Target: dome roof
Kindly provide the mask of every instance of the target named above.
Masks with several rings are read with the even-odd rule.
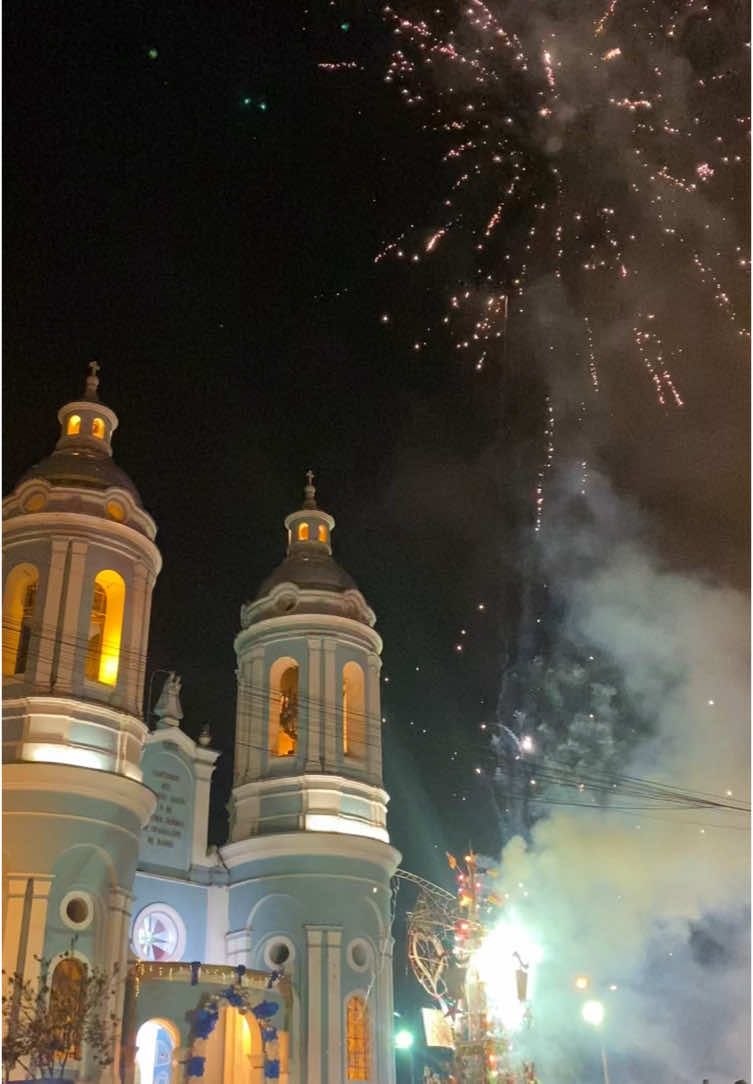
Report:
[[[58,411],[61,432],[54,451],[24,473],[18,484],[35,479],[43,479],[55,486],[75,487],[103,491],[111,487],[119,487],[128,492],[138,506],[143,508],[138,490],[127,474],[115,464],[112,458],[112,435],[119,423],[114,412],[102,403],[98,395],[98,363],[92,361],[82,397],[66,404]]]
[[[331,535],[335,525],[334,518],[317,507],[312,472],[307,472],[303,506],[286,517],[285,522],[288,538],[286,557],[262,583],[254,599],[241,607],[241,624],[244,629],[268,618],[326,614],[346,617],[373,627],[376,619],[353,579],[332,557]]]
[[[130,477],[108,457],[88,455],[82,452],[66,450],[54,452],[26,471],[20,480],[19,484],[34,478],[43,478],[53,485],[68,486],[77,486],[99,490],[105,490],[114,486],[120,487],[128,492],[139,506],[142,506],[140,496]]]
[[[263,581],[256,597],[261,598],[267,595],[278,585],[284,583],[292,583],[304,589],[342,592],[356,588],[355,582],[323,547],[321,552],[304,553],[299,550],[290,553],[281,563],[274,572]]]

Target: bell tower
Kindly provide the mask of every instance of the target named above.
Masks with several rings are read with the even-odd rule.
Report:
[[[332,554],[333,517],[317,506],[312,472],[308,472],[302,507],[286,516],[287,550],[284,560],[262,584],[254,600],[241,607],[241,629],[235,640],[238,689],[230,842],[222,851],[230,872],[228,957],[239,965],[283,967],[298,994],[291,1031],[291,1083],[338,1084],[351,1080],[390,1084],[394,1079],[392,1041],[391,880],[401,856],[389,845],[386,817],[388,797],[382,785],[380,687],[381,639],[374,629],[375,615],[349,575],[335,561]]]
[[[3,710],[5,909],[4,946],[6,966],[33,975],[35,955],[55,960],[75,939],[76,954],[92,967],[125,966],[131,894],[141,828],[154,810],[155,796],[142,782],[141,753],[147,733],[141,711],[152,590],[162,563],[155,541],[156,528],[130,478],[112,460],[112,437],[119,420],[99,398],[98,363],[92,362],[83,394],[59,409],[60,436],[53,453],[26,472],[3,503]]]

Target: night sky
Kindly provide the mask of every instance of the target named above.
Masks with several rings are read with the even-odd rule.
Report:
[[[89,360],[101,362],[100,398],[120,416],[114,459],[130,474],[156,521],[164,566],[155,589],[148,669],[173,668],[183,677],[184,728],[193,736],[208,721],[217,746],[231,753],[235,704],[233,639],[239,628],[239,609],[284,554],[283,517],[300,503],[305,470],[315,470],[319,504],[337,518],[334,551],[376,612],[384,647],[385,778],[391,797],[391,833],[408,869],[448,884],[444,850],[497,851],[503,839],[487,783],[473,769],[490,761],[480,724],[493,718],[504,659],[516,650],[537,472],[542,462],[545,378],[528,331],[516,338],[513,322],[505,360],[476,375],[436,338],[427,350],[411,349],[417,331],[441,318],[443,264],[410,278],[373,260],[377,251],[412,224],[437,225],[428,209],[440,204],[448,184],[441,143],[383,82],[393,37],[371,4],[225,3],[16,3],[5,6],[5,490],[55,445],[57,407],[80,394]],[[748,384],[737,343],[716,325],[718,310],[695,297],[668,303],[675,322],[686,321],[694,346],[680,367],[685,409],[662,410],[619,353],[588,438],[591,464],[644,518],[644,533],[666,566],[745,589],[747,581]],[[357,60],[355,69],[328,73],[318,63]],[[221,787],[211,829],[222,840]],[[664,271],[659,260],[645,272],[657,281]],[[229,780],[230,757],[224,756],[219,777]]]
[[[132,476],[157,524],[164,565],[154,596],[149,668],[174,667],[183,677],[184,727],[193,734],[208,720],[218,745],[231,748],[234,722],[234,641],[241,607],[284,554],[283,516],[300,504],[305,469],[315,470],[320,505],[336,516],[335,553],[374,607],[384,641],[386,776],[393,798],[392,831],[409,867],[437,876],[446,846],[498,845],[471,774],[479,726],[493,705],[498,681],[497,462],[475,470],[497,424],[494,384],[472,385],[452,357],[416,360],[379,318],[424,300],[401,297],[394,281],[373,272],[373,255],[383,237],[420,209],[437,179],[411,120],[379,88],[389,38],[378,22],[353,8],[349,30],[333,7],[303,21],[290,4],[90,5],[7,9],[6,126],[5,487],[55,445],[57,407],[80,393],[89,359],[102,362],[100,397],[120,415],[114,458]],[[370,70],[337,81],[315,65],[341,49],[344,37]],[[476,650],[458,659],[453,647],[465,626]],[[405,185],[407,154],[413,178]]]

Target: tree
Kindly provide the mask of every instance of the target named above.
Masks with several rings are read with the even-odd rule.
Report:
[[[111,974],[96,968],[90,969],[69,950],[59,958],[51,975],[49,960],[39,959],[39,974],[36,981],[25,980],[22,974],[3,972],[5,993],[2,999],[3,1025],[2,1063],[4,1079],[8,1080],[12,1071],[18,1066],[29,1079],[62,1079],[69,1061],[81,1060],[82,1055],[93,1065],[104,1067],[113,1062],[118,1019],[111,1010],[116,992],[117,966]]]

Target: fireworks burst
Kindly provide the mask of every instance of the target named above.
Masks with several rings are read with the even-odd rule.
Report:
[[[440,213],[432,223],[410,227],[376,256],[417,264],[449,249],[464,277],[447,283],[447,308],[441,320],[459,353],[478,371],[501,358],[508,322],[535,320],[538,348],[584,383],[578,402],[603,390],[610,358],[620,357],[618,368],[648,379],[658,405],[667,410],[683,407],[682,372],[676,379],[671,366],[683,362],[683,336],[694,333],[677,315],[707,300],[732,327],[734,335],[747,338],[748,257],[735,242],[735,223],[744,222],[749,117],[742,111],[748,58],[742,7],[715,8],[696,0],[610,0],[609,4],[466,0],[438,5],[409,1],[383,10],[395,40],[385,77],[426,126],[446,140],[441,163],[448,176]],[[547,456],[536,485],[537,530],[541,521],[543,478],[552,455],[553,407],[548,399],[545,419]]]

